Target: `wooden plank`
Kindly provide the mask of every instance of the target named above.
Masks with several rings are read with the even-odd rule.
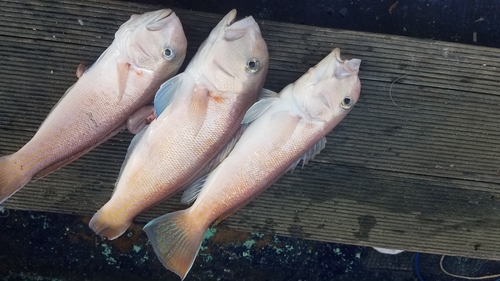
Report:
[[[411,38],[322,28],[265,21],[258,21],[269,48],[271,61],[266,86],[277,91],[300,76],[335,47],[340,47],[345,56],[363,59],[360,75],[362,82],[361,98],[353,111],[328,137],[327,147],[306,167],[286,176],[245,208],[225,221],[221,225],[247,231],[257,231],[359,245],[388,247],[416,251],[496,259],[500,259],[500,122],[498,116],[500,104],[499,87],[500,53],[498,49],[478,47]],[[12,154],[31,138],[52,107],[69,86],[76,81],[75,68],[81,62],[92,63],[111,42],[115,31],[131,14],[155,9],[159,7],[128,2],[104,1],[27,1],[1,0],[0,5],[0,52],[7,55],[0,67],[0,155]],[[29,184],[3,204],[9,208],[91,215],[109,199],[131,135],[125,132],[118,135],[79,160],[45,178]],[[183,23],[189,42],[187,62],[222,15],[176,10]],[[181,207],[177,196],[138,216],[138,220],[145,221]]]

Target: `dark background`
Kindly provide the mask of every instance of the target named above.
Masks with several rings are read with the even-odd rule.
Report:
[[[493,47],[500,47],[500,1],[496,0],[354,0],[260,0],[254,1],[204,0],[145,0],[139,2],[176,8],[222,14],[226,14],[230,9],[237,8],[239,16],[247,16],[252,15],[255,19],[260,19],[341,29],[398,35]],[[473,41],[475,32],[477,40]]]

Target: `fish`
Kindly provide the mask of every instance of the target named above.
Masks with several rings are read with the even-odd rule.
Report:
[[[172,195],[190,184],[217,164],[226,155],[242,128],[241,123],[246,112],[256,101],[261,92],[267,74],[269,59],[267,46],[261,35],[259,26],[251,16],[235,22],[236,10],[231,10],[217,25],[201,45],[183,73],[177,75],[162,85],[155,98],[154,104],[157,118],[132,140],[114,191],[111,198],[92,218],[88,225],[96,234],[111,240],[116,238],[124,233],[138,214]]]
[[[112,42],[91,67],[86,70],[80,65],[77,70],[78,81],[70,87],[53,108],[30,141],[15,153],[0,158],[0,204],[6,200],[30,181],[38,179],[72,162],[126,128],[128,117],[135,114],[135,119],[131,122],[143,122],[139,119],[147,119],[153,112],[138,111],[152,102],[156,92],[163,83],[175,75],[181,66],[186,55],[187,41],[180,20],[170,8],[140,14],[135,14],[119,27]],[[129,124],[137,129],[138,124]]]
[[[326,140],[325,136],[350,112],[359,97],[361,86],[358,74],[361,61],[357,59],[343,61],[340,57],[340,50],[337,48],[293,83],[288,85],[278,94],[268,90],[263,91],[262,98],[246,112],[244,121],[251,122],[226,158],[206,177],[199,179],[204,184],[196,184],[186,189],[181,200],[183,204],[195,201],[193,205],[186,209],[164,215],[149,222],[144,228],[157,256],[165,267],[184,279],[191,267],[199,250],[203,237],[210,224],[219,222],[242,208],[274,183],[288,171],[292,171],[301,160],[304,165],[325,147]]]

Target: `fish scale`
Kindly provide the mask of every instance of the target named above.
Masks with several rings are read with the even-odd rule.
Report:
[[[133,16],[119,28],[112,43],[86,72],[79,66],[76,72],[80,79],[70,87],[49,114],[31,140],[16,153],[0,158],[0,204],[31,180],[40,178],[66,165],[82,156],[126,127],[127,119],[132,116],[137,116],[136,112],[152,100],[161,83],[176,74],[185,57],[187,41],[178,17],[169,8]],[[176,52],[176,57],[166,59],[163,54],[165,48]],[[148,49],[147,54],[136,50]],[[133,118],[138,122],[145,118]],[[136,51],[130,53],[130,48]]]
[[[144,228],[158,257],[166,268],[174,272],[184,279],[191,267],[198,252],[204,235],[210,224],[219,222],[242,208],[274,183],[289,170],[293,170],[301,159],[305,164],[324,147],[326,135],[347,115],[358,99],[360,91],[360,82],[358,76],[360,60],[356,59],[343,61],[340,57],[340,49],[335,49],[319,63],[295,82],[284,88],[280,94],[271,93],[251,107],[245,117],[245,122],[251,122],[241,136],[230,153],[207,177],[202,184],[194,184],[186,190],[182,198],[183,204],[196,200],[190,208],[164,215],[148,223]]]
[[[266,43],[262,37],[258,25],[251,16],[235,22],[236,10],[232,10],[217,25],[202,44],[184,72],[164,83],[156,95],[154,104],[157,118],[132,140],[112,197],[92,218],[89,225],[96,233],[109,239],[115,239],[126,231],[135,216],[184,188],[208,171],[222,159],[227,147],[233,145],[236,133],[240,131],[242,121],[246,111],[257,99],[262,89],[268,69],[269,57]]]

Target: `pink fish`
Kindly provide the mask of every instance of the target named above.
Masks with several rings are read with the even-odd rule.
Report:
[[[112,43],[85,73],[81,65],[77,71],[77,76],[81,76],[77,82],[69,88],[52,110],[32,139],[16,153],[0,158],[0,203],[5,200],[30,181],[44,176],[77,159],[125,128],[127,120],[131,115],[135,116],[130,127],[137,127],[151,112],[140,111],[141,108],[151,102],[160,85],[177,72],[185,57],[187,42],[182,26],[177,16],[170,10],[165,9],[133,16],[119,28]]]
[[[358,73],[361,60],[357,59],[341,61],[339,49],[335,49],[324,59],[295,82],[284,88],[280,94],[270,93],[269,98],[260,100],[246,113],[245,122],[255,119],[248,127],[227,157],[207,176],[200,192],[197,183],[184,192],[182,202],[187,203],[197,200],[190,208],[162,216],[148,223],[144,229],[150,239],[156,253],[166,268],[174,272],[184,279],[194,261],[207,228],[215,221],[217,223],[242,208],[276,181],[289,170],[293,170],[300,160],[305,164],[324,148],[326,141],[325,137],[348,113],[358,100],[360,89]]]
[[[133,139],[112,197],[92,218],[89,225],[98,234],[112,240],[121,235],[129,226],[134,217],[144,210],[167,198],[190,183],[217,163],[224,155],[225,149],[239,130],[245,113],[256,100],[262,89],[268,69],[268,53],[267,46],[261,35],[258,25],[251,16],[235,22],[236,10],[231,10],[212,31],[189,64],[184,72],[166,82],[160,89],[155,98],[155,106],[158,118]]]

